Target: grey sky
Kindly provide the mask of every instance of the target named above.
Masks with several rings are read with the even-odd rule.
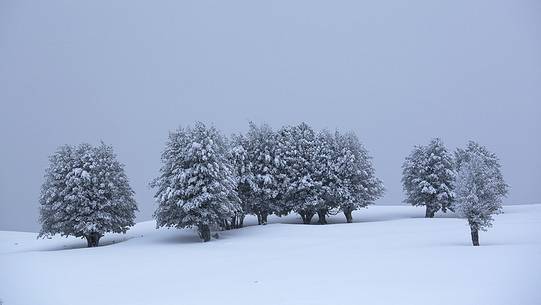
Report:
[[[387,193],[378,204],[400,203],[403,198],[400,181],[402,161],[414,144],[426,144],[432,136],[440,136],[451,150],[473,138],[486,145],[501,158],[504,174],[512,189],[506,203],[541,203],[541,1],[493,1],[300,1],[294,0],[272,1],[204,1],[36,1],[2,0],[0,6],[0,230],[37,230],[38,196],[48,157],[60,144],[103,141],[114,146],[120,160],[125,164],[141,210],[138,220],[148,220],[155,206],[147,183],[158,174],[160,155],[169,130],[199,120],[213,123],[227,134],[246,130],[248,121],[267,122],[275,128],[304,120],[315,127],[355,131],[374,157],[376,171],[386,185]]]

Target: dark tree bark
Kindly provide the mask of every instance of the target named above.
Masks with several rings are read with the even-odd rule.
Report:
[[[325,209],[321,209],[317,211],[318,217],[318,223],[321,224],[327,224],[326,218],[327,210]]]
[[[259,225],[263,225],[267,224],[267,220],[268,214],[267,212],[259,212],[257,213],[258,223]]]
[[[202,224],[198,226],[198,229],[200,237],[204,242],[206,242],[210,241],[211,237],[210,229],[209,225],[203,224]]]
[[[243,214],[239,216],[239,228],[242,228],[243,226],[243,224],[245,216],[244,214]]]
[[[231,219],[231,223],[229,227],[229,229],[239,228],[238,227],[238,216],[233,216]]]
[[[345,209],[344,214],[346,218],[347,223],[352,223],[352,210],[346,210]]]
[[[315,213],[311,212],[299,212],[303,221],[303,224],[310,224],[313,217]]]
[[[473,246],[479,246],[479,239],[478,230],[472,227],[471,228],[471,235]]]
[[[85,237],[87,241],[87,247],[98,247],[99,245],[99,241],[102,236],[100,233],[95,232],[91,232],[90,234],[85,236]]]
[[[433,218],[435,213],[435,211],[433,211],[433,210],[430,206],[426,205],[425,218]]]

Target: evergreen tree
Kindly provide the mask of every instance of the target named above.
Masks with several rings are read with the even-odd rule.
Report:
[[[233,169],[233,173],[235,177],[236,187],[236,191],[238,195],[242,209],[236,216],[234,216],[229,226],[232,228],[237,228],[242,227],[245,216],[247,213],[252,214],[251,203],[254,199],[254,188],[255,190],[254,175],[252,169],[253,168],[251,160],[246,149],[248,145],[245,137],[241,134],[237,135],[233,135],[232,138],[229,158],[230,158]]]
[[[56,234],[86,238],[88,247],[97,247],[100,239],[106,232],[124,233],[133,225],[137,208],[136,203],[133,197],[134,193],[130,187],[122,165],[118,162],[111,146],[101,143],[101,146],[94,147],[89,144],[83,144],[76,146],[65,145],[59,148],[57,152],[50,157],[50,165],[46,172],[40,198],[40,222],[42,226],[39,236],[48,236]]]
[[[181,128],[171,133],[162,156],[162,165],[159,176],[150,185],[156,189],[155,198],[159,205],[154,215],[157,222],[157,227],[175,227],[179,228],[196,227],[202,240],[209,241],[211,237],[210,232],[211,227],[223,228],[224,224],[242,211],[239,198],[235,190],[236,185],[230,162],[227,157],[227,144],[224,137],[213,127],[208,127],[198,121],[193,127]]]
[[[335,166],[337,154],[337,148],[335,139],[331,133],[327,130],[323,130],[317,134],[315,156],[315,162],[313,178],[316,184],[320,186],[317,191],[319,200],[316,208],[319,224],[327,224],[326,218],[334,209],[338,208],[338,203],[335,199],[334,195],[334,191],[337,186],[337,179],[338,179]]]
[[[439,138],[435,138],[430,142],[428,146],[416,146],[412,152],[406,159],[403,165],[403,176],[402,181],[406,197],[405,202],[412,204],[414,206],[425,206],[426,210],[425,217],[433,217],[435,213],[441,209],[445,213],[447,209],[452,210],[452,204],[455,195],[453,189],[455,174],[453,160],[442,142]]]
[[[247,157],[251,166],[252,188],[253,197],[248,209],[250,213],[257,216],[259,224],[267,224],[267,216],[274,213],[280,216],[283,212],[280,204],[278,174],[279,164],[279,160],[276,155],[276,135],[269,125],[264,124],[259,126],[250,121],[248,133],[246,135],[245,147],[247,153]]]
[[[362,208],[374,203],[374,201],[383,195],[384,191],[383,183],[375,175],[375,170],[368,152],[362,145],[354,133],[341,134],[336,131],[335,136],[336,153],[334,159],[334,171],[335,183],[331,188],[333,192],[334,201],[338,203],[339,208],[344,214],[348,223],[352,223],[352,211]]]
[[[280,184],[282,187],[283,200],[285,205],[283,210],[292,210],[299,214],[305,224],[309,224],[316,213],[322,200],[321,183],[315,180],[316,172],[316,154],[317,146],[315,133],[306,123],[302,123],[296,126],[291,126],[283,127],[279,132],[277,148],[278,159],[280,160]]]
[[[503,179],[498,158],[484,147],[474,142],[470,142],[466,149],[458,149],[455,154],[456,163],[458,171],[456,182],[456,190],[457,196],[455,205],[458,214],[467,219],[470,227],[472,242],[474,246],[479,246],[479,239],[478,232],[487,230],[492,224],[493,219],[492,215],[501,213],[502,209],[502,200],[508,191],[508,186]]]

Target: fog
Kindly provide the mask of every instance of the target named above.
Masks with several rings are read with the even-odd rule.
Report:
[[[238,1],[35,1],[3,0],[0,4],[0,230],[37,230],[39,192],[49,155],[60,145],[103,141],[114,146],[119,160],[124,164],[139,205],[138,221],[150,219],[155,206],[148,182],[158,174],[161,152],[170,130],[198,120],[213,124],[226,134],[245,131],[250,120],[275,127],[305,121],[317,129],[326,128],[355,132],[373,156],[377,174],[385,183],[387,192],[376,204],[402,204],[401,164],[414,145],[427,143],[433,137],[440,136],[451,151],[475,139],[500,156],[504,175],[511,188],[506,204],[541,203],[541,3],[537,1],[341,1]]]

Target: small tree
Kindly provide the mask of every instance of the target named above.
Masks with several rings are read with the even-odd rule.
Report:
[[[428,146],[416,146],[412,152],[406,159],[403,165],[403,176],[402,181],[404,190],[406,194],[405,202],[409,203],[414,206],[425,206],[426,210],[425,217],[433,217],[435,213],[441,209],[445,213],[448,209],[452,211],[452,204],[455,195],[453,189],[455,174],[453,160],[451,156],[439,138],[435,138],[430,142]]]
[[[211,237],[210,231],[213,226],[222,228],[226,222],[242,211],[239,198],[235,190],[236,186],[235,179],[227,155],[227,145],[224,137],[213,127],[208,127],[198,121],[193,128],[180,128],[170,134],[168,142],[162,156],[162,165],[160,176],[151,183],[152,187],[157,189],[155,197],[159,205],[154,214],[157,222],[157,227],[175,227],[179,228],[196,227],[202,240],[209,241]]]
[[[78,146],[72,146],[66,145],[59,148],[57,152],[49,158],[50,164],[46,172],[40,199],[40,222],[42,226],[39,236],[48,236],[56,234],[86,238],[88,247],[95,247],[99,245],[99,240],[106,232],[125,233],[130,226],[134,225],[135,213],[137,209],[136,203],[133,197],[134,193],[130,187],[122,165],[116,159],[112,147],[102,143],[100,146],[94,147],[89,144],[82,144]]]
[[[455,189],[457,196],[455,205],[457,211],[462,217],[467,219],[470,227],[472,242],[474,246],[479,246],[479,239],[478,232],[487,230],[492,225],[493,215],[501,213],[502,209],[502,200],[508,191],[508,186],[505,182],[502,175],[498,158],[484,147],[474,142],[470,142],[466,149],[458,149],[455,155],[458,172]]]

